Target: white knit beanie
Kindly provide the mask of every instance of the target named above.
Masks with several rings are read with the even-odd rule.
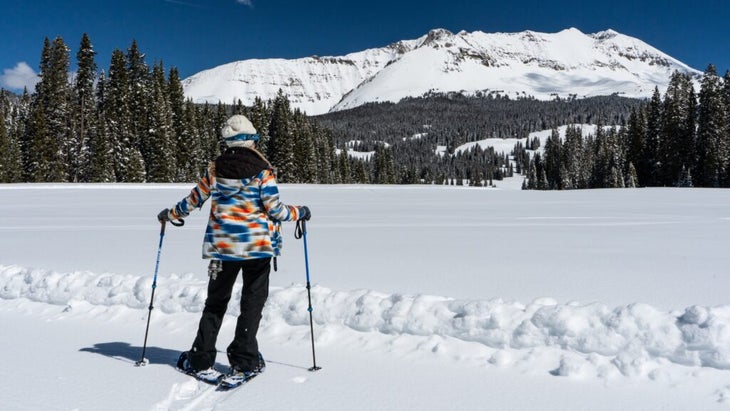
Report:
[[[251,146],[253,142],[258,141],[259,137],[256,130],[250,121],[243,115],[234,115],[228,119],[222,128],[221,133],[227,146],[230,147]]]

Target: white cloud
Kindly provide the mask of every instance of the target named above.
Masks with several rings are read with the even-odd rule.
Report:
[[[253,7],[253,1],[251,0],[236,0],[237,3],[246,5],[250,7]]]
[[[40,79],[33,69],[26,62],[19,62],[14,68],[8,69],[4,69],[2,75],[0,75],[0,86],[7,89],[20,91],[27,87],[29,92],[33,91],[35,86],[40,80]]]

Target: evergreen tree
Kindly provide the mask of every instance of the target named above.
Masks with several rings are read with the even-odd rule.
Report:
[[[52,70],[53,51],[52,50],[51,42],[48,37],[45,37],[41,53],[41,56],[39,64],[39,73],[40,81],[35,86],[36,96],[46,97],[50,92],[47,88],[50,86],[50,74]],[[46,77],[44,82],[44,72]]]
[[[30,157],[30,138],[31,134],[27,131],[30,122],[31,104],[32,98],[25,87],[19,103],[14,107],[12,117],[14,121],[10,129],[10,133],[19,153],[19,162],[17,171],[15,181],[21,181],[25,182],[29,181],[28,176],[31,174],[29,169]]]
[[[295,137],[294,158],[294,172],[296,176],[296,181],[302,183],[315,183],[317,176],[317,165],[313,131],[311,124],[302,112],[297,109],[294,113],[293,126],[293,136]]]
[[[659,157],[659,148],[662,135],[662,126],[663,122],[662,103],[661,96],[656,86],[649,104],[647,116],[646,142],[644,149],[644,158],[643,165],[646,181],[643,183],[648,186],[655,186],[660,183],[661,165]]]
[[[25,162],[30,168],[26,170],[29,181],[42,182],[58,182],[67,181],[66,166],[68,162],[69,144],[70,95],[67,75],[69,66],[69,51],[61,37],[57,37],[51,44],[46,37],[40,65],[40,81],[36,86],[36,93],[33,97],[29,122],[31,122],[26,129],[28,144],[24,145],[31,148],[29,152],[25,152],[24,156],[34,156]]]
[[[532,190],[537,190],[537,173],[535,161],[530,161],[527,168],[527,183],[526,188]]]
[[[109,141],[106,114],[106,92],[107,80],[103,70],[99,75],[97,85],[96,96],[98,104],[98,108],[96,111],[95,121],[96,127],[93,133],[90,134],[88,144],[88,162],[86,168],[87,181],[92,182],[114,182],[115,180],[112,145]]]
[[[211,107],[206,103],[203,107],[198,116],[197,129],[197,134],[199,137],[201,154],[198,160],[198,169],[202,171],[207,166],[208,162],[215,158],[219,151],[219,125],[225,120],[220,120]],[[219,107],[223,107],[221,104]]]
[[[224,144],[220,132],[223,125],[229,116],[226,108],[223,104],[219,103],[216,107],[215,113],[212,120],[209,125],[211,126],[210,132],[211,136],[215,136],[215,139],[210,140],[207,149],[214,151],[209,151],[214,154],[208,158],[213,159],[222,151],[221,149]]]
[[[195,108],[192,103],[186,104],[184,93],[177,68],[170,68],[168,79],[168,91],[172,120],[172,138],[173,144],[169,149],[176,154],[175,160],[177,169],[176,181],[194,182],[200,175],[201,170],[199,158],[202,156],[199,136],[196,132],[196,115]]]
[[[647,128],[646,117],[646,110],[642,107],[637,110],[633,110],[629,118],[627,134],[628,144],[627,161],[636,167],[636,186],[644,186],[650,181],[650,170],[645,153]]]
[[[90,181],[89,168],[90,159],[89,144],[92,137],[96,132],[96,105],[94,93],[94,82],[97,76],[97,68],[94,58],[96,53],[87,34],[84,32],[77,56],[78,71],[77,71],[73,93],[74,97],[74,124],[69,153],[69,181]]]
[[[268,158],[273,166],[277,168],[277,179],[281,182],[291,182],[296,181],[294,159],[294,139],[291,132],[292,127],[291,120],[291,112],[288,99],[281,88],[273,102],[271,113],[271,120],[268,131],[269,136],[268,149]]]
[[[139,182],[144,181],[145,175],[144,161],[140,151],[135,143],[136,139],[133,134],[135,127],[132,117],[130,87],[125,55],[122,51],[116,49],[112,54],[105,100],[105,115],[108,127],[107,128],[112,143],[115,179],[119,182]]]
[[[725,74],[723,80],[723,100],[725,104],[726,113],[725,118],[725,122],[726,126],[725,133],[726,139],[730,140],[730,69]],[[728,168],[726,172],[726,186],[730,186],[730,159],[728,162]],[[730,146],[730,141],[728,141],[728,145]]]
[[[696,170],[697,154],[697,137],[698,107],[697,94],[695,93],[693,83],[688,85],[689,93],[687,100],[687,115],[683,129],[686,133],[679,143],[678,154],[681,160],[683,167],[687,169],[687,174],[691,175],[691,170]]]
[[[28,143],[24,157],[24,170],[26,174],[24,180],[30,182],[44,182],[55,181],[56,173],[54,169],[55,162],[52,160],[59,155],[59,151],[55,141],[50,136],[48,131],[45,113],[41,108],[36,107],[31,110],[31,116],[28,120],[26,128],[27,135],[26,139]]]
[[[610,188],[611,172],[611,159],[610,144],[601,124],[599,124],[597,128],[593,145],[593,158],[594,158],[591,176],[591,188]]]
[[[553,129],[550,137],[546,141],[544,153],[545,159],[545,172],[548,184],[548,189],[562,189],[561,169],[562,155],[562,145],[559,134],[558,129]]]
[[[178,174],[182,171],[178,168],[176,174],[176,161],[172,135],[173,131],[171,107],[168,97],[167,83],[165,77],[164,67],[160,63],[154,65],[152,76],[152,94],[148,138],[146,150],[147,181],[156,182],[191,181]]]
[[[14,183],[22,181],[22,160],[19,135],[14,124],[18,124],[21,122],[20,115],[22,111],[19,104],[11,105],[9,97],[10,93],[0,90],[0,160],[0,183]]]
[[[546,176],[545,170],[546,169],[542,168],[539,170],[538,185],[538,189],[541,190],[548,190],[549,188],[549,183]]]
[[[149,171],[150,159],[152,148],[156,143],[152,141],[155,137],[151,135],[151,114],[154,110],[152,100],[153,96],[152,89],[152,77],[149,67],[145,61],[145,55],[139,50],[137,42],[133,40],[126,54],[126,102],[128,115],[127,120],[128,132],[124,138],[128,139],[130,153],[134,156],[141,155],[145,176]],[[132,181],[141,181],[138,176],[134,176]],[[110,69],[110,79],[112,74]]]
[[[709,65],[703,77],[699,97],[699,111],[697,137],[698,161],[698,171],[692,174],[697,178],[698,186],[711,187],[718,187],[724,182],[728,161],[728,135],[725,104],[722,93],[721,81],[713,65]]]
[[[358,159],[353,161],[353,165],[352,169],[353,169],[354,182],[361,184],[368,184],[369,180],[367,171],[366,166],[364,161]]]
[[[268,147],[269,137],[268,133],[270,120],[269,119],[269,110],[266,103],[261,98],[257,96],[254,100],[253,104],[247,113],[247,116],[259,134],[259,140],[257,144],[258,150],[264,153],[268,153]]]
[[[345,184],[349,184],[353,182],[353,179],[351,169],[349,156],[345,150],[342,150],[338,156],[338,165],[340,172],[341,179],[341,183]]]
[[[724,75],[723,80],[723,93],[725,105],[727,112],[728,125],[730,128],[730,70],[727,70]]]
[[[323,149],[324,155],[328,157],[328,162],[330,166],[329,171],[329,178],[328,182],[332,184],[337,184],[341,182],[341,178],[337,160],[336,146],[333,134],[331,131],[317,133],[322,141]],[[390,160],[392,176],[394,174],[393,168],[394,168],[392,157]]]
[[[676,186],[683,167],[693,162],[694,133],[693,110],[695,105],[691,79],[688,75],[675,72],[672,76],[663,103],[663,130],[659,148],[659,157],[662,165],[661,169],[662,173],[658,181],[659,185]]]
[[[638,186],[637,184],[638,180],[637,173],[633,163],[629,162],[628,165],[628,169],[625,177],[626,185],[627,188],[634,188]]]
[[[186,167],[189,181],[196,181],[201,177],[203,172],[207,167],[211,159],[205,155],[204,148],[206,144],[205,139],[210,139],[210,133],[206,132],[199,132],[200,128],[200,120],[201,112],[191,99],[186,99],[184,107],[184,116],[183,120],[184,126],[183,130],[184,135],[188,136],[187,143],[189,144],[188,149],[190,153],[190,164]]]
[[[374,174],[373,182],[376,184],[389,184],[391,178],[388,164],[389,158],[387,154],[387,148],[382,144],[378,144],[375,148],[375,152],[373,156],[373,161],[374,165],[373,176]]]
[[[566,179],[564,189],[571,189],[586,188],[588,179],[585,174],[583,139],[581,129],[576,126],[570,126],[566,128],[565,143],[563,153],[563,162],[565,165]]]
[[[5,107],[5,104],[0,104],[0,159],[4,159],[0,163],[0,183],[7,183],[12,182],[9,178],[11,164],[10,160],[11,148],[11,142],[7,131],[5,118],[6,116],[4,111]],[[0,97],[1,98],[5,98],[4,92]]]
[[[317,154],[316,160],[317,164],[317,179],[319,183],[326,184],[331,184],[332,182],[330,171],[332,167],[331,160],[329,153],[331,149],[329,145],[331,140],[323,136],[326,131],[315,126],[315,134],[319,135],[320,137],[317,142],[316,146]],[[364,170],[369,177],[369,167]],[[368,166],[364,161],[362,166]],[[370,178],[366,176],[366,180]]]

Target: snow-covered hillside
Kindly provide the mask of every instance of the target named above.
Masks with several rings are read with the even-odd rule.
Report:
[[[528,138],[489,138],[463,144],[454,149],[456,154],[471,150],[477,145],[484,149],[490,147],[494,148],[496,153],[509,153],[513,151],[516,144],[521,142],[524,147],[530,141],[537,138],[540,142],[540,146],[537,151],[543,153],[546,141],[552,134],[552,130],[543,130],[529,133]],[[597,125],[591,124],[573,124],[557,127],[556,130],[560,138],[564,140],[568,127],[578,128],[581,130],[581,134],[584,138],[591,135],[595,136]],[[608,129],[613,126],[604,126],[604,129]]]
[[[222,394],[175,371],[172,365],[179,352],[190,346],[206,294],[205,262],[198,257],[208,207],[192,214],[183,228],[168,227],[164,240],[147,354],[151,364],[138,368],[132,365],[140,356],[159,235],[156,213],[188,193],[188,185],[27,185],[0,185],[0,320],[4,326],[0,349],[7,353],[0,371],[0,406],[4,410],[55,409],[154,410],[255,410],[490,409],[529,410],[721,410],[730,403],[730,312],[726,246],[730,240],[730,190],[708,189],[638,189],[550,192],[426,186],[282,186],[283,201],[311,206],[314,216],[308,227],[317,359],[323,370],[310,374],[311,352],[301,240],[294,240],[292,224],[284,225],[285,247],[272,283],[260,334],[261,348],[269,363],[266,373],[238,391]],[[238,308],[233,300],[218,343],[222,349],[231,337]],[[225,353],[219,353],[218,367],[225,367]]]
[[[587,35],[572,28],[556,33],[541,33],[530,31],[515,33],[451,32],[441,29],[433,30],[418,39],[401,41],[388,46],[336,57],[310,57],[292,60],[276,59],[239,61],[210,69],[183,80],[186,95],[197,102],[218,102],[231,103],[239,99],[249,105],[256,96],[265,100],[273,98],[280,89],[289,95],[292,105],[312,115],[355,107],[368,102],[389,101],[396,102],[405,97],[416,97],[435,92],[496,93],[512,97],[531,96],[541,99],[575,96],[580,97],[616,94],[632,97],[649,97],[656,86],[663,92],[672,72],[677,70],[695,75],[699,72],[638,39],[610,30]]]

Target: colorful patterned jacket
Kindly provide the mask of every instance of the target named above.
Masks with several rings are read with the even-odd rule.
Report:
[[[207,199],[211,197],[211,208],[208,225],[205,233],[202,254],[205,259],[238,260],[263,258],[279,256],[282,246],[282,239],[280,228],[280,221],[296,221],[300,214],[300,208],[283,204],[280,200],[278,188],[272,167],[257,151],[245,148],[231,148],[217,158],[187,197],[181,200],[170,212],[170,218],[179,219],[188,216],[194,208],[201,208]]]

